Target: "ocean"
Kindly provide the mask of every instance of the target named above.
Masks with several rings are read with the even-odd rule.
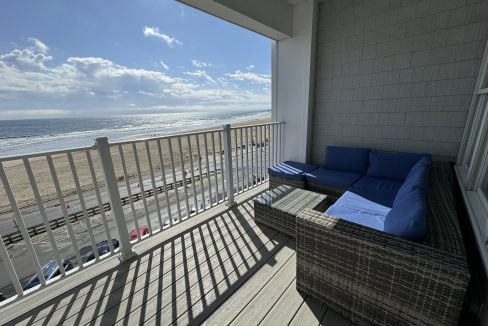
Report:
[[[266,118],[271,116],[271,111],[235,112],[212,112],[194,112],[157,114],[123,115],[111,117],[91,117],[69,118],[37,119],[7,120],[0,120],[0,157],[14,155],[92,145],[97,137],[108,137],[110,141],[116,141],[184,132],[188,130],[222,126],[227,123],[234,123],[254,119]]]

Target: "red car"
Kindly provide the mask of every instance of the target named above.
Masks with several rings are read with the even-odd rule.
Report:
[[[140,226],[139,229],[139,234],[141,237],[150,233],[150,228],[146,225],[144,226]],[[132,241],[137,239],[137,230],[133,229],[129,234],[129,240]]]

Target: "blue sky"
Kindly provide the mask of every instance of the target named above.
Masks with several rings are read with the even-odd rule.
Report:
[[[157,113],[178,110],[265,110],[271,107],[271,40],[172,0],[88,0],[84,1],[16,0],[0,2],[0,119],[63,116],[83,116],[142,113]]]

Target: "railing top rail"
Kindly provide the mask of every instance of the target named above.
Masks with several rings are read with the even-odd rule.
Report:
[[[207,134],[215,132],[222,132],[222,128],[217,128],[214,129],[201,130],[183,133],[171,134],[162,136],[148,137],[122,141],[110,142],[111,146],[131,144],[135,142],[145,142],[150,141],[170,139],[174,138],[190,136],[203,134]],[[231,129],[236,129],[250,127],[271,125],[284,124],[284,122],[270,122],[272,123],[267,123],[253,124],[241,126],[231,127]]]
[[[46,156],[51,155],[55,155],[62,154],[70,152],[77,152],[94,149],[95,148],[92,144],[91,146],[78,147],[70,148],[66,148],[52,151],[40,152],[36,152],[24,154],[15,155],[0,157],[0,162],[10,161],[23,159],[25,158],[29,159],[30,158]]]
[[[271,122],[269,123],[262,123],[254,124],[239,126],[232,126],[232,124],[230,130],[235,129],[239,129],[251,127],[260,126],[265,126],[274,125],[285,124],[285,122]]]
[[[110,142],[110,146],[119,145],[131,144],[135,142],[143,142],[159,140],[169,139],[173,138],[189,136],[209,133],[222,131],[221,127],[216,129],[213,129],[197,131],[183,133],[171,134],[166,135],[162,136],[147,137],[121,141]]]

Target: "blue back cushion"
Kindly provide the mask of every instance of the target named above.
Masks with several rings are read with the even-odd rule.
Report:
[[[427,198],[425,192],[418,188],[416,188],[405,195],[402,199],[395,202],[391,210],[386,217],[384,227],[384,231],[408,240],[417,241],[422,241],[424,238],[427,231]]]
[[[367,171],[369,163],[369,156],[370,148],[355,148],[349,147],[327,146],[324,167],[328,169],[337,170],[360,173],[364,174]]]
[[[424,155],[422,154],[391,152],[371,151],[369,155],[369,167],[366,174],[373,177],[384,178],[395,180],[404,181],[412,168]]]
[[[429,177],[431,166],[431,160],[430,156],[425,156],[417,162],[414,166],[410,171],[405,181],[399,190],[395,198],[395,201],[401,200],[404,196],[414,189],[418,188],[423,190],[428,193]]]

